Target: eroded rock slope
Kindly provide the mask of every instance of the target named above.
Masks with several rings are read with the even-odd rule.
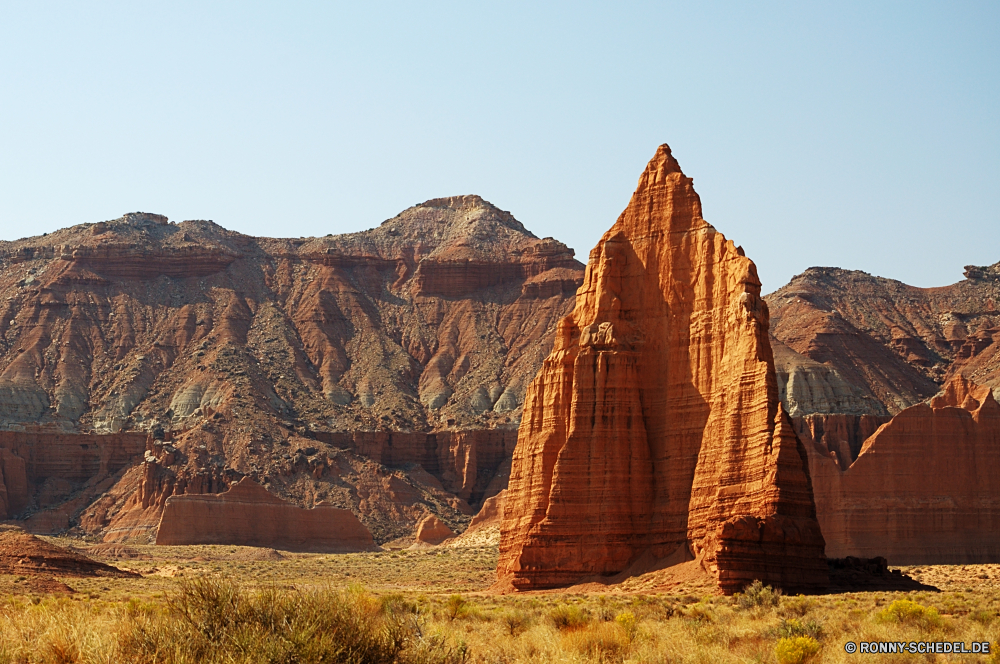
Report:
[[[503,487],[505,445],[511,448],[525,389],[549,350],[556,321],[570,311],[583,271],[570,249],[555,240],[536,238],[509,214],[473,195],[427,201],[366,232],[319,238],[279,239],[247,237],[206,221],[171,222],[161,216],[136,212],[112,221],[74,226],[40,237],[0,244],[0,427],[17,436],[138,433],[149,437],[111,485],[82,498],[84,479],[51,490],[73,493],[79,501],[55,520],[110,539],[153,538],[166,497],[181,493],[218,493],[248,475],[275,494],[309,508],[322,500],[355,511],[380,541],[411,533],[416,520],[429,511],[459,529],[474,511],[468,505]],[[7,512],[32,519],[53,506],[35,497],[53,492],[8,487]],[[392,447],[391,433],[403,434],[402,447],[373,453],[357,445]],[[383,437],[357,439],[364,432]]]

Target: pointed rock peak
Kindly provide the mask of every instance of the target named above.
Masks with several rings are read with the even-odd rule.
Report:
[[[962,408],[972,411],[978,409],[980,405],[988,399],[992,399],[991,388],[980,386],[960,374],[950,379],[941,392],[930,400],[930,406],[934,409],[948,407]]]
[[[648,164],[639,181],[637,191],[642,191],[653,186],[665,183],[670,175],[675,174],[684,175],[677,161],[673,156],[668,144],[661,144]]]

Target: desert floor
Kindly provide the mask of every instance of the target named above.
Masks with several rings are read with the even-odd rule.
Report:
[[[718,595],[701,579],[679,576],[667,592],[651,592],[664,578],[640,578],[614,588],[586,588],[586,592],[553,592],[500,595],[490,593],[497,557],[497,547],[437,548],[340,555],[300,554],[237,546],[87,545],[77,540],[46,538],[142,576],[134,579],[0,576],[0,664],[4,662],[618,662],[824,662],[1000,661],[1000,654],[874,654],[845,652],[845,644],[876,641],[915,642],[989,642],[993,653],[1000,649],[1000,565],[924,566],[899,568],[940,591],[851,593],[805,597],[778,596],[767,589],[732,598]]]

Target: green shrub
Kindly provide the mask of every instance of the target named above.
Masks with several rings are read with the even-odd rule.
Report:
[[[776,645],[775,652],[778,664],[802,664],[809,661],[820,651],[820,645],[816,639],[806,636],[797,636],[799,637],[785,638],[780,639]]]
[[[779,603],[781,595],[781,589],[774,589],[770,586],[766,586],[759,580],[755,580],[740,593],[735,593],[734,598],[737,606],[742,609],[766,608],[777,607]]]
[[[990,625],[995,619],[997,615],[995,611],[985,610],[979,610],[970,615],[971,619],[985,626]]]
[[[714,622],[715,616],[708,603],[702,601],[692,605],[684,609],[683,613],[686,617],[699,622],[703,622],[707,623]]]
[[[822,635],[822,628],[821,624],[815,621],[801,621],[797,619],[782,619],[780,624],[777,629],[777,636],[785,638],[791,638],[799,636],[808,636],[818,640]]]
[[[786,615],[792,615],[800,617],[804,616],[818,604],[815,599],[801,595],[793,597],[782,597],[780,601],[780,608],[782,613]]]
[[[881,622],[915,625],[925,629],[942,626],[942,620],[937,610],[933,608],[923,606],[909,599],[899,599],[892,602],[888,607],[877,614],[876,618]]]

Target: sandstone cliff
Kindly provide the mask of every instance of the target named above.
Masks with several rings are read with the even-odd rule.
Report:
[[[534,237],[512,216],[474,195],[427,201],[366,232],[320,238],[276,239],[247,237],[202,220],[175,224],[158,215],[135,213],[108,222],[79,225],[0,246],[0,430],[89,434],[135,433],[151,439],[128,463],[94,480],[100,491],[79,493],[81,480],[54,474],[53,487],[78,501],[53,518],[32,517],[45,533],[72,527],[113,540],[154,535],[166,499],[173,495],[223,492],[242,477],[250,476],[276,494],[307,507],[327,499],[356,512],[381,542],[409,531],[427,510],[459,530],[473,512],[471,505],[503,488],[524,392],[550,348],[556,321],[570,311],[583,269],[563,243]],[[29,456],[16,452],[0,457],[10,515],[38,511],[20,484],[19,462]]]
[[[147,434],[137,432],[105,435],[87,434],[71,434],[45,429],[36,429],[25,431],[0,431],[0,519],[19,517],[29,529],[45,532],[64,530],[95,497],[108,489],[126,469],[138,461],[152,439]]]
[[[884,556],[893,565],[990,563],[1000,561],[1000,408],[987,387],[979,387],[958,375],[947,384],[943,392],[929,401],[905,409],[867,438],[855,461],[844,469],[844,457],[820,446],[809,446],[809,458],[818,516],[826,542],[826,554],[832,558]]]
[[[170,497],[166,502],[157,534],[156,543],[167,545],[202,544],[225,544],[274,547],[283,550],[334,553],[376,550],[372,535],[351,511],[320,504],[311,509],[301,508],[280,499],[246,477],[222,494],[183,495]]]
[[[828,582],[822,537],[816,520],[804,450],[781,407],[768,335],[768,315],[754,264],[701,217],[700,199],[666,146],[661,146],[641,177],[628,207],[592,252],[573,313],[559,323],[554,348],[527,393],[503,516],[498,582],[501,588],[544,588],[615,575],[649,559],[699,557],[725,592],[734,592],[755,578],[790,589],[820,589]]]

